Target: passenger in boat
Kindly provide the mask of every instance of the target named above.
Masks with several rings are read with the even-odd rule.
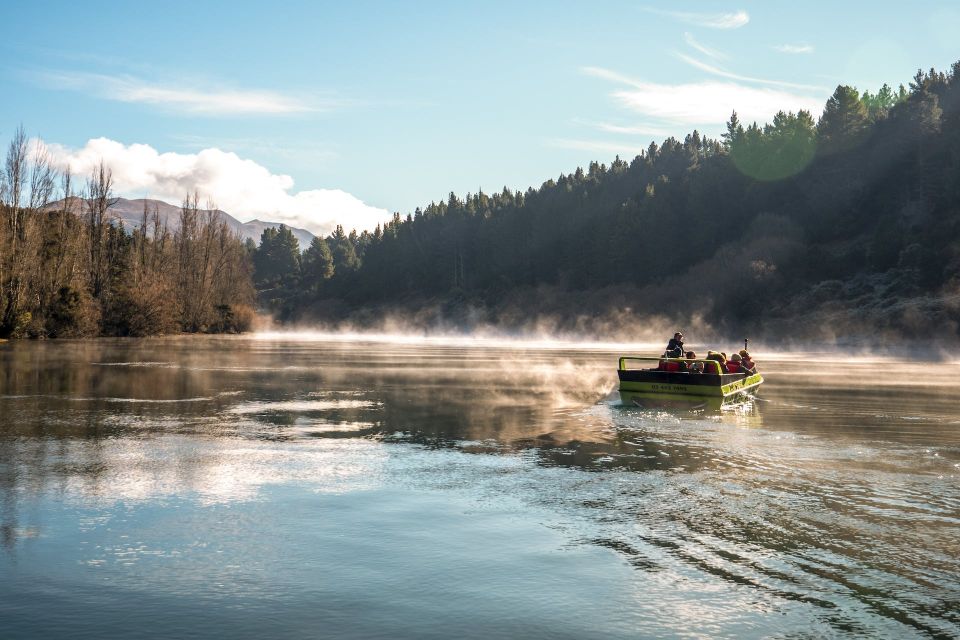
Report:
[[[661,360],[657,369],[663,371],[678,372],[685,371],[685,363],[672,360]]]
[[[695,362],[697,357],[696,353],[692,351],[688,351],[685,355],[686,359],[684,363],[686,370],[690,373],[703,373],[704,369],[704,362]]]
[[[727,373],[742,373],[741,357],[738,353],[734,353],[731,357],[726,363]]]
[[[669,340],[664,356],[668,358],[682,358],[684,353],[683,342],[683,335],[681,331],[674,334],[673,338]]]
[[[708,354],[705,359],[717,361],[719,365],[720,373],[727,373],[726,362],[726,356],[723,352],[708,351]],[[710,373],[714,373],[711,369],[706,371]]]
[[[739,352],[741,359],[741,366],[743,370],[747,373],[752,375],[756,373],[756,363],[752,359],[749,353],[745,348]]]

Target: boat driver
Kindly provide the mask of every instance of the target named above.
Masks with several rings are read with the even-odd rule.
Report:
[[[664,356],[668,358],[682,358],[684,354],[683,341],[683,333],[678,331],[668,343]]]

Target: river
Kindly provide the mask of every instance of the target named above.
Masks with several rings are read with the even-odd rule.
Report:
[[[834,353],[757,353],[766,381],[753,405],[718,413],[653,411],[620,406],[616,392],[616,358],[626,347],[538,342],[265,334],[249,336],[6,343],[0,346],[0,638],[372,638],[915,637],[960,636],[960,363]]]

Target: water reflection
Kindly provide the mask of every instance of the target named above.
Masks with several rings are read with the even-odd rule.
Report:
[[[766,383],[756,404],[721,413],[654,411],[619,406],[614,389],[616,353],[565,349],[461,348],[452,345],[360,344],[219,338],[9,344],[0,353],[0,540],[13,557],[54,534],[40,505],[67,504],[85,514],[70,524],[99,532],[125,509],[190,501],[203,528],[212,525],[198,509],[262,504],[267,518],[277,516],[268,496],[291,486],[319,495],[373,495],[390,489],[401,505],[413,495],[457,496],[467,504],[503,506],[506,496],[518,501],[514,517],[540,519],[576,546],[608,550],[629,564],[637,578],[618,577],[617,590],[657,604],[655,612],[632,605],[629,629],[680,633],[670,621],[700,619],[699,634],[754,635],[776,615],[782,632],[878,634],[950,634],[960,630],[955,604],[960,598],[960,551],[955,534],[960,521],[960,415],[960,386],[943,375],[927,386],[928,365],[829,356],[769,358],[763,363]],[[115,546],[108,551],[78,554],[83,563],[144,557],[147,548]]]

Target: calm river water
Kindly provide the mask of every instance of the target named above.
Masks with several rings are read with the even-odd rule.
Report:
[[[654,412],[618,406],[614,348],[417,341],[358,342],[303,335],[104,341],[17,342],[0,345],[0,638],[561,638],[869,636],[898,638],[960,635],[960,363],[907,363],[893,359],[814,354],[758,355],[767,380],[754,407],[716,414]]]

